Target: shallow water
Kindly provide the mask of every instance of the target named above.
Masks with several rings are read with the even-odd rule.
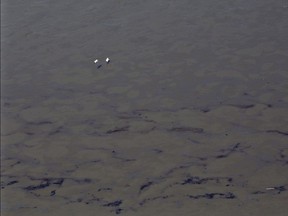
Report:
[[[229,215],[284,215],[287,211],[288,165],[288,40],[288,2],[265,0],[235,1],[189,0],[119,1],[112,0],[54,1],[2,1],[2,172],[2,215],[104,215]],[[98,68],[93,62],[97,57],[102,67]],[[104,63],[107,56],[112,60],[109,64]]]

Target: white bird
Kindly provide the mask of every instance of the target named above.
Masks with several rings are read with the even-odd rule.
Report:
[[[107,65],[110,61],[110,60],[107,56],[106,61]]]
[[[98,61],[98,59],[95,59],[94,61],[95,65]]]

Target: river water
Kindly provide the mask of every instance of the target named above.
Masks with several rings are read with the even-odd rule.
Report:
[[[287,211],[288,161],[288,1],[256,0],[224,0],[220,1],[206,0],[145,0],[139,1],[93,0],[50,0],[3,1],[1,9],[2,22],[1,50],[2,109],[2,171],[2,216],[30,215],[71,216],[146,215],[239,215],[284,216]],[[104,61],[108,56],[111,60],[109,64]],[[94,64],[96,58],[99,62]]]

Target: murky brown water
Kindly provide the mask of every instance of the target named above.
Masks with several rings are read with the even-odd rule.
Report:
[[[3,0],[2,5],[2,105],[2,216],[30,215],[71,216],[146,215],[236,215],[283,216],[287,214],[288,159],[288,2],[267,0],[224,0],[220,1],[204,0],[156,0],[152,1],[113,0],[99,1],[91,0],[12,1]],[[93,62],[97,57],[100,61],[101,68]],[[107,56],[112,60],[109,64],[104,63]]]

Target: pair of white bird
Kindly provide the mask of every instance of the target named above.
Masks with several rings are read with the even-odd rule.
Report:
[[[107,65],[110,61],[110,60],[107,56],[106,61]],[[94,62],[95,64],[100,61],[97,59],[95,59]]]

